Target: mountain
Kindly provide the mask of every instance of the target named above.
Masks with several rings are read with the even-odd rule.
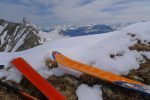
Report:
[[[51,62],[52,56],[52,51],[57,51],[70,58],[79,62],[93,66],[118,75],[122,75],[133,80],[136,80],[148,85],[150,84],[150,30],[149,25],[150,27],[150,22],[144,22],[140,23],[133,24],[119,30],[107,33],[108,34],[98,34],[66,38],[52,41],[51,42],[47,42],[34,48],[25,51],[19,52],[5,53],[1,51],[0,56],[1,65],[3,65],[6,67],[0,71],[0,77],[5,77],[4,80],[13,80],[17,82],[20,82],[23,76],[14,68],[10,66],[10,61],[17,57],[21,57],[25,59],[28,63],[32,65],[35,70],[39,72],[42,76],[48,79],[50,83],[56,87],[63,95],[67,97],[68,100],[101,100],[102,97],[105,100],[150,100],[150,99],[139,93],[115,86],[105,82],[99,79],[95,79],[94,77],[88,76],[78,71],[70,69],[65,67],[60,64],[56,67],[50,69],[48,68],[47,59]],[[30,89],[30,86],[26,86],[27,89]],[[70,98],[75,97],[72,99]]]
[[[40,44],[40,38],[38,36],[39,32],[38,32],[37,28],[32,25],[25,19],[20,23],[9,22],[2,19],[0,19],[0,49],[1,53],[3,51],[8,52],[15,51],[19,51],[34,47]]]
[[[110,27],[106,25],[90,25],[88,26],[83,26],[75,28],[65,29],[67,30],[62,30],[61,29],[60,34],[71,36],[71,37],[76,36],[80,36],[87,35],[96,34],[105,33],[113,31],[114,30]]]
[[[98,34],[105,33],[117,30],[121,30],[120,29],[132,24],[137,23],[135,22],[130,22],[126,23],[121,23],[106,25],[102,24],[98,24],[84,25],[79,26],[73,25],[62,25],[51,27],[44,27],[39,29],[42,30],[42,31],[51,33],[53,31],[57,31],[59,35],[60,34],[61,34],[65,36],[71,36],[69,37],[80,36],[87,35]]]
[[[28,20],[24,18],[21,23],[19,23],[9,22],[2,19],[0,19],[0,52],[4,51],[7,52],[13,52],[25,50],[42,44],[46,42],[48,42],[59,39],[65,38],[69,36],[70,37],[81,36],[85,35],[100,34],[105,33],[113,31],[120,29],[125,26],[132,24],[133,23],[123,24],[104,25],[97,24],[93,25],[85,25],[79,26],[71,25],[67,25],[51,27],[41,28],[41,30],[39,30],[36,26],[31,24]],[[41,31],[42,30],[44,31]]]
[[[54,40],[59,38],[63,38],[63,36],[59,34],[57,33],[59,32],[50,32],[52,33],[43,32],[39,30],[38,30],[36,26],[31,24],[28,20],[24,18],[21,23],[19,23],[9,22],[2,19],[0,19],[0,52],[4,51],[7,52],[13,52],[20,51],[35,47],[36,46],[43,44],[45,42]]]
[[[104,25],[106,24],[99,24],[83,25],[79,26],[73,25],[61,25],[50,27],[39,27],[39,29],[45,32],[46,32],[50,33],[55,31],[56,32],[59,34],[61,34],[65,36],[71,36],[69,37],[80,36],[87,35],[98,34],[110,32],[122,29],[123,28],[132,24],[138,23],[136,22],[128,22],[126,23],[122,23],[110,24]],[[140,22],[144,22],[146,21],[142,21]]]
[[[49,28],[48,27],[46,28],[41,29],[46,32],[50,32],[56,30],[57,30],[59,34],[61,34],[65,36],[71,36],[69,37],[79,36],[88,35],[97,34],[109,32],[114,31],[114,29],[107,25],[101,25],[98,24],[94,25],[90,25],[76,26],[72,26],[66,25],[53,27]]]

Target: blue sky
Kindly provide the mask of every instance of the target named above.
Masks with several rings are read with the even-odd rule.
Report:
[[[23,17],[27,17],[33,24],[40,26],[49,26],[60,25],[69,24],[74,25],[95,24],[109,24],[122,22],[123,23],[129,22],[146,21],[150,21],[150,8],[149,3],[150,5],[150,0],[0,0],[0,18],[6,19],[6,20],[18,22],[22,20]]]

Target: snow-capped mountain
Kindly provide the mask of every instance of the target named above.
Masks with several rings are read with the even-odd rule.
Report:
[[[20,23],[9,22],[2,19],[0,19],[0,51],[10,52],[13,51],[17,51],[24,50],[30,48],[31,48],[40,44],[40,38],[38,36],[39,32],[38,32],[37,28],[30,24],[27,20],[23,19],[24,20]]]
[[[44,27],[39,29],[45,32],[51,32],[55,31],[56,33],[56,30],[58,34],[61,34],[65,36],[72,36],[70,37],[79,36],[87,35],[98,34],[105,33],[117,30],[121,30],[120,29],[132,24],[137,23],[135,22],[130,22],[126,23],[121,23],[106,25],[102,24],[98,24],[84,25],[77,26],[75,25],[62,25],[51,27]]]
[[[64,37],[63,36],[59,34],[57,33],[59,32],[53,31],[50,33],[43,32],[39,30],[38,30],[36,26],[31,24],[28,20],[24,18],[21,23],[19,23],[9,22],[2,19],[0,19],[0,52],[4,51],[7,52],[12,52],[25,50],[39,45],[45,42],[54,40],[60,38]]]
[[[120,29],[125,26],[132,24],[133,23],[122,24],[104,25],[94,24],[96,25],[84,25],[80,26],[70,25],[63,25],[52,27],[43,28],[40,30],[44,30],[44,31],[40,31],[36,26],[31,24],[27,19],[22,19],[24,20],[20,23],[9,22],[2,19],[0,19],[0,51],[11,52],[20,51],[24,50],[37,46],[46,42],[49,42],[58,39],[69,37],[79,36],[96,34],[100,34],[104,33],[109,32]],[[47,32],[44,32],[45,30]]]
[[[57,30],[58,33],[63,35],[66,36],[72,36],[70,37],[77,36],[81,36],[86,35],[97,34],[109,32],[114,31],[114,29],[107,25],[100,24],[100,25],[98,24],[94,24],[96,25],[89,25],[75,26],[76,25],[72,26],[68,25],[57,26],[49,28],[48,27],[46,28],[41,29],[46,32],[50,32],[56,30]]]

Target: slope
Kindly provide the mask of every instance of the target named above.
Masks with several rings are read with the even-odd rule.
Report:
[[[132,69],[138,69],[140,64],[141,63],[145,61],[143,57],[143,55],[150,59],[150,52],[148,51],[144,51],[138,52],[134,50],[130,50],[129,47],[139,42],[145,44],[145,45],[149,45],[150,36],[150,32],[149,25],[150,27],[150,22],[143,22],[141,23],[137,23],[124,28],[118,31],[111,32],[104,34],[100,34],[83,36],[75,37],[60,39],[59,40],[45,43],[44,44],[34,48],[25,51],[13,53],[0,53],[0,58],[1,64],[5,64],[5,69],[11,66],[9,63],[12,59],[18,57],[22,57],[31,64],[34,68],[36,70],[43,76],[47,78],[52,75],[60,76],[66,74],[70,74],[75,76],[79,76],[84,73],[81,73],[77,71],[66,68],[60,65],[59,66],[58,68],[54,68],[50,70],[46,67],[44,63],[45,59],[47,56],[52,58],[51,53],[56,50],[62,53],[72,59],[75,60],[82,62],[89,65],[96,66],[97,68],[101,68],[103,70],[114,73],[114,74],[125,75]],[[12,68],[8,69],[10,70],[1,70],[0,73],[0,77],[5,76],[7,81],[8,80],[15,80],[16,82],[20,82],[21,76],[21,75],[16,69]]]

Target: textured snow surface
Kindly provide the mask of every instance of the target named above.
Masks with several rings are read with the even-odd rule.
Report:
[[[34,69],[38,71],[40,74],[46,78],[52,75],[60,76],[64,74],[69,74],[77,76],[81,75],[83,73],[67,68],[66,68],[61,65],[57,68],[55,68],[49,71],[49,69],[45,66],[44,62],[47,57],[51,57],[52,59],[52,51],[57,51],[72,59],[79,61],[86,64],[89,64],[95,67],[117,74],[127,74],[131,69],[135,69],[139,68],[139,63],[143,58],[142,59],[142,54],[146,55],[149,59],[150,57],[150,52],[139,52],[132,50],[132,51],[127,48],[137,43],[137,39],[139,39],[143,41],[145,40],[149,41],[150,39],[150,22],[143,22],[141,23],[137,23],[124,28],[118,31],[111,32],[103,34],[90,35],[84,36],[72,37],[59,39],[44,43],[44,44],[25,51],[12,53],[0,53],[0,64],[4,64],[6,68],[13,65],[10,64],[11,60],[17,57],[23,57],[28,63],[32,65]],[[11,79],[12,80],[16,80],[14,81],[19,82],[21,78],[21,74],[14,68],[12,68],[12,69],[8,71],[4,70],[5,71],[0,71],[0,77],[5,76],[7,80]],[[95,87],[92,88],[85,85],[81,85],[78,89],[77,91],[78,97],[79,95],[80,100],[86,100],[89,98],[85,98],[81,96],[79,92],[86,91],[84,92],[93,96],[98,94],[97,90],[101,95],[100,88],[99,90]],[[117,56],[113,58],[110,57],[111,54],[118,54],[121,56]],[[135,34],[135,37],[130,37],[129,33]],[[101,97],[96,96],[95,99],[89,99],[92,100],[96,100]],[[93,95],[92,92],[96,92]],[[42,37],[46,37],[46,35],[44,36]]]
[[[100,90],[100,86],[98,85],[96,85],[92,87],[90,87],[84,84],[83,84],[79,86],[76,92],[77,95],[79,100],[103,100],[102,97],[102,91]]]

